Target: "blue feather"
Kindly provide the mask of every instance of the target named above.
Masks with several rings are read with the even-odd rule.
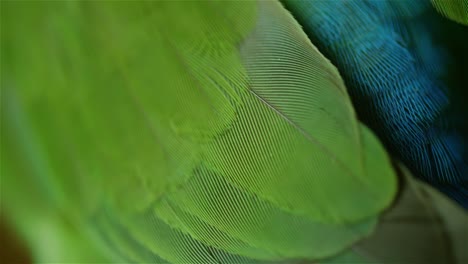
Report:
[[[459,127],[466,125],[466,118],[462,119],[452,110],[453,96],[445,83],[450,56],[443,46],[437,44],[434,35],[439,29],[435,18],[436,14],[431,12],[429,1],[394,1],[386,0],[378,1],[362,0],[306,1],[284,0],[284,4],[299,21],[309,36],[319,48],[337,67],[344,78],[356,109],[361,119],[373,129],[393,155],[403,161],[413,174],[431,184],[468,209],[468,182],[467,139]]]

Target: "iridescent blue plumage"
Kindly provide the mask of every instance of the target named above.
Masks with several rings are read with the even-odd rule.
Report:
[[[338,68],[345,81],[360,118],[374,130],[392,153],[409,167],[415,175],[430,183],[468,209],[468,169],[466,136],[461,131],[460,127],[466,126],[466,118],[453,112],[453,95],[447,87],[445,80],[450,57],[442,45],[437,44],[435,36],[438,29],[437,16],[431,9],[430,1],[368,1],[364,0],[304,1],[284,0],[285,5],[300,22],[309,36],[320,49]]]

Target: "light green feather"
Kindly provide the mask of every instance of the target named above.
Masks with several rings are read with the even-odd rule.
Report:
[[[2,95],[2,107],[14,110],[2,111],[2,133],[6,127],[9,132],[2,135],[2,163],[6,164],[5,176],[18,190],[23,185],[33,184],[34,200],[25,199],[21,207],[10,210],[12,215],[27,216],[28,206],[45,202],[51,209],[66,213],[71,223],[85,225],[95,232],[89,241],[100,241],[117,254],[111,257],[122,261],[192,263],[272,261],[299,258],[315,259],[332,255],[372,232],[378,216],[391,202],[396,190],[396,179],[387,154],[371,132],[358,122],[338,71],[310,42],[293,17],[276,1],[185,2],[151,1],[128,2],[124,1],[16,2],[2,2]],[[31,170],[17,164],[32,164]],[[12,190],[7,197],[17,197]]]

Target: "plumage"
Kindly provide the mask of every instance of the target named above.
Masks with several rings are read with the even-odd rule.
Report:
[[[358,263],[362,264],[367,263],[407,263],[414,264],[437,263],[466,263],[468,259],[465,241],[468,234],[468,213],[445,196],[427,184],[414,178],[405,167],[398,164],[400,177],[400,185],[399,194],[394,203],[391,210],[386,211],[380,219],[378,227],[372,236],[357,243],[343,253],[322,262],[327,264]]]
[[[107,253],[113,262],[228,263],[278,261],[300,258],[315,259],[333,255],[371,233],[381,212],[391,204],[396,191],[396,178],[387,153],[370,130],[358,122],[342,80],[336,69],[313,45],[290,14],[276,1],[187,2],[151,1],[94,1],[40,2],[8,1],[2,4],[2,84],[1,95],[2,179],[8,186],[2,204],[29,242],[36,247],[43,241],[34,241],[34,217],[47,217],[52,212],[81,231],[84,241]],[[81,262],[78,255],[60,261]],[[36,258],[39,263],[51,261]]]
[[[437,38],[437,32],[442,31],[440,19],[433,11],[429,1],[380,1],[306,1],[284,0],[285,5],[302,25],[308,35],[317,46],[338,68],[343,77],[360,119],[373,129],[393,155],[404,162],[414,175],[430,183],[468,209],[468,163],[466,134],[463,129],[467,122],[462,112],[454,110],[456,97],[446,82],[448,65],[452,63],[447,51]]]
[[[432,4],[437,11],[452,20],[465,25],[468,25],[468,0],[431,0]]]

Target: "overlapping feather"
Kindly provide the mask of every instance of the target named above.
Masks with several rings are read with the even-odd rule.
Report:
[[[112,260],[136,262],[213,263],[276,261],[299,258],[315,259],[329,256],[349,246],[372,231],[378,216],[391,202],[396,190],[396,181],[388,156],[371,132],[358,122],[342,81],[335,67],[318,52],[289,13],[276,1],[240,2],[5,2],[2,11],[2,59],[2,143],[2,173],[10,187],[2,200],[18,227],[34,226],[30,218],[48,212],[38,209],[28,218],[29,207],[36,203],[68,219],[94,241],[106,247]],[[23,187],[34,195],[34,199],[18,192]],[[34,246],[33,234],[26,231],[25,235]],[[61,261],[81,261],[75,258]]]
[[[369,237],[359,242],[335,257],[330,258],[319,263],[339,264],[344,263],[422,263],[467,263],[468,255],[465,249],[465,239],[468,233],[468,215],[464,209],[430,186],[414,178],[407,169],[399,164],[401,177],[401,190],[392,207],[384,213],[374,233]]]
[[[284,0],[285,5],[299,21],[312,40],[319,48],[340,70],[361,120],[370,126],[383,141],[392,154],[403,161],[414,175],[423,179],[442,191],[465,207],[468,207],[468,162],[466,134],[463,129],[466,124],[464,113],[457,110],[455,94],[451,94],[445,82],[448,66],[451,62],[446,52],[435,37],[439,27],[437,14],[430,13],[432,9],[428,1],[350,1],[292,1]]]

